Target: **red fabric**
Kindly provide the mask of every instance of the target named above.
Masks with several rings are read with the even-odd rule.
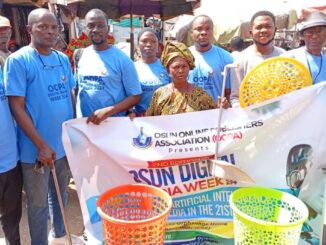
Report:
[[[314,7],[304,8],[301,10],[301,15],[299,16],[299,20],[302,21],[306,19],[312,12],[318,11],[322,12],[326,14],[326,5],[322,6]]]

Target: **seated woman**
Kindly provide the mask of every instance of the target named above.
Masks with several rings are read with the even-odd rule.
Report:
[[[215,102],[204,90],[189,83],[187,81],[189,70],[194,68],[194,57],[188,49],[186,45],[182,43],[167,43],[164,48],[161,58],[162,63],[166,68],[172,79],[171,83],[157,89],[154,93],[149,107],[144,116],[149,116],[166,115],[205,110],[211,109],[215,109],[217,106]]]

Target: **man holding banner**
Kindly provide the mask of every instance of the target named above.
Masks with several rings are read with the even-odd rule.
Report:
[[[127,110],[131,108],[139,102],[142,91],[136,70],[132,60],[117,48],[108,44],[107,37],[109,30],[106,13],[99,9],[92,9],[87,13],[85,18],[86,24],[86,33],[91,41],[92,45],[84,49],[76,68],[78,77],[77,113],[77,117],[88,117],[87,123],[91,122],[95,124],[99,124],[108,117],[115,116],[126,116]]]
[[[90,243],[96,245],[102,244],[103,237],[101,220],[96,211],[96,199],[107,190],[115,186],[130,183],[144,183],[162,188],[172,196],[173,208],[169,217],[165,239],[166,244],[203,244],[204,242],[212,244],[234,244],[233,239],[232,212],[229,205],[229,195],[244,184],[240,181],[221,178],[210,173],[209,159],[214,157],[216,139],[216,110],[204,111],[154,117],[139,117],[132,121],[128,118],[109,118],[107,122],[95,127],[85,127],[85,120],[79,119],[68,122],[64,126],[63,138],[79,196],[86,230]],[[326,93],[325,82],[275,98],[271,101],[245,108],[232,108],[225,111],[221,122],[220,145],[220,157],[238,167],[253,179],[257,185],[278,189],[287,192],[292,192],[286,182],[297,188],[301,183],[299,198],[308,203],[318,212],[323,201],[323,193],[326,175],[320,171],[325,165],[326,128],[323,123],[326,119],[325,99]],[[308,221],[314,232],[319,234],[322,226],[321,215]],[[320,120],[310,120],[318,114]]]

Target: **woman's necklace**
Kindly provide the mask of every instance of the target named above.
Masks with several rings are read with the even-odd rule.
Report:
[[[306,61],[307,62],[309,71],[312,79],[313,80],[313,84],[315,84],[315,82],[319,75],[320,75],[323,64],[323,55],[321,52],[320,61],[319,70],[316,76],[315,77],[314,79],[313,77],[310,64],[307,56],[307,52],[306,54],[307,51],[305,51],[305,55]]]

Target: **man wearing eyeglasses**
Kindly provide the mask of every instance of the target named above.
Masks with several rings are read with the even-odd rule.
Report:
[[[286,52],[283,56],[291,57],[296,59],[305,65],[308,69],[310,73],[313,83],[313,85],[326,80],[326,55],[322,51],[322,49],[326,43],[326,14],[319,12],[312,12],[303,24],[300,30],[300,34],[304,41],[305,45],[302,47]]]
[[[72,90],[75,86],[75,81],[71,71],[68,58],[62,53],[52,49],[57,40],[58,30],[56,18],[49,10],[40,8],[34,10],[29,14],[27,28],[31,36],[30,45],[22,48],[9,56],[6,62],[4,75],[7,94],[12,113],[18,125],[18,137],[19,155],[22,168],[24,187],[27,197],[28,221],[32,245],[48,245],[48,216],[50,212],[52,228],[49,235],[50,244],[66,244],[61,242],[66,242],[65,237],[66,233],[60,209],[50,168],[55,168],[64,204],[67,204],[67,189],[69,178],[68,164],[61,139],[62,131],[62,123],[74,117],[73,109],[74,103]],[[77,242],[73,236],[73,244],[83,244]]]
[[[77,117],[87,117],[87,123],[99,124],[108,117],[115,116],[126,116],[128,110],[138,103],[142,92],[141,87],[134,64],[130,58],[117,48],[108,44],[107,39],[109,29],[107,16],[101,9],[92,9],[87,13],[85,18],[86,26],[86,33],[91,41],[92,45],[84,49],[82,55],[79,60],[76,68],[78,76]]]

